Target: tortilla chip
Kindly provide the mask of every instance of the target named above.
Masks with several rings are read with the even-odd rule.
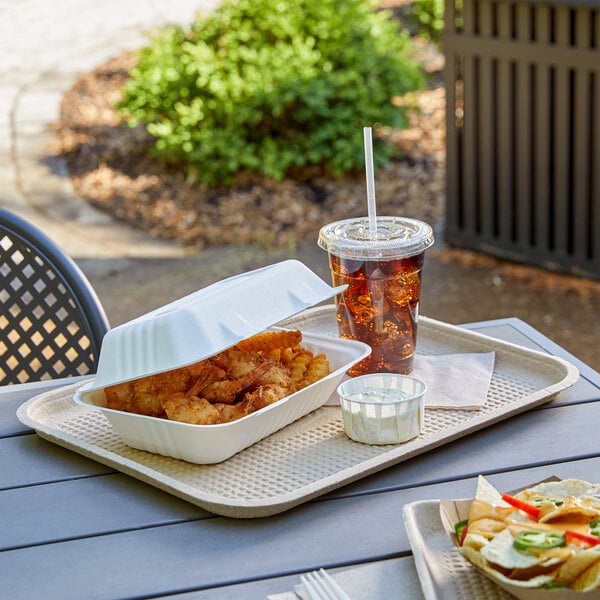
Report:
[[[488,539],[478,534],[473,534],[468,532],[463,541],[463,546],[471,548],[475,550],[480,550],[481,548],[489,543]]]
[[[475,496],[478,499],[488,503],[494,506],[509,507],[510,505],[503,500],[499,491],[483,476],[479,474]]]
[[[600,517],[600,498],[594,497],[600,490],[600,484],[592,484],[582,480],[572,479],[558,481],[544,482],[520,492],[515,496],[528,502],[533,498],[541,496],[570,499],[558,506],[551,503],[544,505],[543,515],[539,520],[540,524],[557,520],[564,520],[576,514],[581,522],[587,522],[588,518]]]
[[[556,578],[557,582],[569,585],[587,569],[591,567],[595,563],[600,561],[600,545],[594,547],[580,550],[565,562],[561,567]]]
[[[579,502],[570,504],[568,500],[563,506],[556,506],[551,510],[542,516],[539,520],[540,523],[549,523],[553,521],[568,519],[570,516],[574,522],[575,521],[586,523],[591,519],[596,517],[600,517],[600,504],[598,508],[590,506],[582,506]],[[577,519],[573,519],[574,516],[578,517]],[[575,499],[580,501],[580,498]]]
[[[524,588],[536,588],[541,586],[554,580],[554,574],[543,575],[539,575],[528,580],[517,580],[507,577],[487,564],[487,562],[480,552],[468,547],[457,548],[463,556],[479,569],[491,577],[505,584],[512,586]]]
[[[564,479],[566,480],[544,482],[536,485],[528,489],[527,492],[533,492],[543,496],[554,496],[561,497],[574,496],[578,497],[585,496],[597,496],[600,492],[600,484],[592,484],[583,480],[573,479]],[[519,497],[523,492],[515,495]]]
[[[543,557],[532,554],[521,552],[515,549],[513,542],[515,541],[509,529],[505,529],[479,551],[488,562],[496,564],[505,569],[509,570],[516,569],[520,570],[524,569],[528,569],[535,566],[542,567],[546,567],[559,564],[561,560],[554,557],[544,561]]]
[[[596,562],[595,564],[584,571],[571,585],[572,588],[579,591],[586,591],[600,589],[600,562]]]

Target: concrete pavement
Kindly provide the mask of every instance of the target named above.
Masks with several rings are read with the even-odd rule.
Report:
[[[311,239],[292,249],[267,249],[258,247],[216,248],[191,255],[175,243],[157,240],[115,220],[87,204],[74,193],[64,164],[45,149],[52,135],[48,127],[58,118],[61,97],[81,73],[92,69],[122,51],[145,44],[145,31],[168,22],[188,23],[198,9],[210,10],[218,0],[105,0],[94,2],[87,0],[0,0],[0,203],[40,227],[77,261],[96,289],[113,326],[224,277],[291,257],[299,258],[327,280],[328,272],[326,256]],[[600,284],[586,282],[584,293],[580,293],[581,286],[567,278],[550,277],[536,268],[518,276],[501,264],[449,259],[440,245],[428,253],[424,275],[422,313],[453,324],[513,316],[523,319],[600,371]]]
[[[77,197],[72,188],[63,163],[44,150],[52,135],[47,127],[58,119],[62,96],[82,72],[92,69],[120,52],[142,46],[147,40],[146,33],[166,23],[189,23],[198,10],[209,10],[216,5],[216,0],[104,0],[97,2],[86,0],[0,0],[0,173],[2,205],[38,225],[74,258],[110,258],[160,256],[181,256],[182,250],[172,244],[159,242],[116,222]]]

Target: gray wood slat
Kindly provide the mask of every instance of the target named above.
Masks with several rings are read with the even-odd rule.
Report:
[[[77,598],[126,598],[163,595],[238,583],[305,571],[321,566],[328,568],[400,556],[411,551],[400,514],[405,503],[426,499],[471,497],[475,488],[475,478],[441,484],[378,494],[310,503],[284,514],[266,519],[245,521],[217,518],[15,550],[0,553],[0,564],[6,589],[10,589],[12,599],[42,597],[47,600]],[[490,478],[497,487],[510,490],[551,476],[588,478],[600,468],[600,458],[499,474]]]
[[[477,87],[469,84],[478,80],[480,66],[478,58],[461,53],[460,57],[462,69],[461,93],[463,100],[462,110],[463,136],[461,173],[462,185],[460,201],[462,210],[462,229],[468,235],[473,235],[478,231],[477,214],[477,207],[473,199],[479,193],[478,182],[478,172],[476,168],[478,158],[476,154],[479,107],[474,91]],[[476,14],[472,3],[463,3],[462,10],[463,24],[461,36],[473,32],[476,26]]]
[[[209,517],[210,513],[167,493],[122,474],[114,474],[58,483],[6,490],[0,493],[0,515],[19,515],[18,519],[3,519],[2,532],[0,539],[0,551],[8,549],[49,543],[81,537],[89,537],[105,533],[149,527]]]
[[[591,185],[594,191],[591,201],[596,208],[592,215],[590,226],[590,256],[595,257],[595,261],[596,272],[600,272],[600,210],[597,209],[600,204],[600,170],[596,162],[591,174]],[[600,126],[600,76],[596,73],[594,77],[592,115],[594,115],[594,127],[596,132]],[[592,152],[597,161],[600,156],[600,135],[595,135],[594,138]],[[596,18],[593,35],[598,45],[600,38],[600,18]]]
[[[460,175],[462,185],[460,191],[461,220],[460,227],[469,236],[475,235],[479,229],[477,204],[474,200],[480,194],[480,175],[477,166],[479,161],[477,139],[481,109],[479,100],[474,92],[478,89],[476,83],[479,79],[481,68],[478,56],[468,56],[464,54],[460,56],[462,71],[461,93],[462,99],[462,135]],[[473,15],[466,5],[464,16],[464,27],[469,30],[473,25]]]
[[[40,394],[50,389],[75,383],[78,381],[84,381],[90,377],[87,376],[66,379],[45,381],[5,386],[0,386],[0,438],[13,435],[17,435],[27,430],[16,417],[16,411],[18,406],[36,394]]]
[[[0,470],[0,490],[9,488],[42,484],[65,480],[112,473],[113,470],[99,463],[44,440],[35,434],[31,433],[26,435],[0,439],[0,454],[2,466]]]
[[[365,579],[360,583],[363,587],[361,597],[366,597],[367,589],[372,597],[382,598],[383,589],[373,591],[368,585],[374,583],[375,573],[380,573],[384,568],[389,578],[392,574],[397,580],[398,589],[402,589],[402,599],[407,600],[424,600],[413,557],[408,556],[382,561],[378,561],[334,569],[329,569],[328,573],[335,574],[340,572],[361,570]],[[295,585],[300,584],[300,574],[292,575],[249,582],[242,584],[180,594],[168,597],[177,600],[265,600],[268,595],[291,591]],[[343,586],[346,592],[354,598],[354,589],[349,586]]]
[[[451,51],[462,51],[483,56],[488,58],[501,56],[508,60],[522,60],[525,56],[529,62],[548,67],[555,65],[568,68],[575,66],[587,69],[597,69],[597,55],[588,49],[584,50],[568,45],[564,46],[556,43],[538,43],[542,41],[538,36],[536,44],[523,43],[513,39],[509,42],[493,36],[482,36],[481,31],[476,34],[458,36],[450,35],[446,38],[447,42],[447,49]],[[539,4],[538,8],[545,7],[551,10],[552,6]]]

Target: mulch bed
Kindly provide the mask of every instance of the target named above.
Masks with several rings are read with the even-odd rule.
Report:
[[[63,98],[60,119],[56,126],[56,143],[53,149],[67,164],[75,189],[83,198],[120,219],[160,237],[176,240],[197,250],[211,245],[255,243],[286,246],[315,233],[321,225],[335,219],[364,215],[366,211],[366,186],[364,173],[352,173],[338,179],[328,177],[315,168],[306,169],[281,182],[251,174],[240,174],[230,187],[217,189],[194,185],[184,175],[151,156],[152,138],[141,128],[129,128],[123,125],[114,108],[135,59],[131,53],[124,53],[80,77]],[[411,112],[411,123],[408,129],[391,133],[393,141],[403,156],[378,172],[376,178],[377,205],[379,214],[403,215],[423,219],[435,226],[443,223],[445,162],[444,92],[439,76],[433,80],[432,88],[416,94],[414,98],[419,108]],[[440,56],[429,54],[426,59],[441,68]]]

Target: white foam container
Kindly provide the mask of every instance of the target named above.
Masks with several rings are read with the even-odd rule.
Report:
[[[334,391],[347,369],[370,354],[370,347],[360,342],[323,335],[303,333],[302,345],[315,353],[326,353],[332,371],[327,377],[265,408],[230,423],[207,425],[196,425],[108,409],[103,390],[107,386],[166,371],[205,359],[252,335],[271,328],[274,324],[335,295],[343,289],[330,287],[299,261],[288,260],[219,282],[109,331],[103,339],[96,378],[78,389],[74,398],[79,405],[96,408],[102,412],[125,443],[131,447],[199,464],[217,463],[226,459],[323,405]]]

